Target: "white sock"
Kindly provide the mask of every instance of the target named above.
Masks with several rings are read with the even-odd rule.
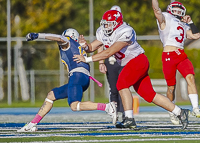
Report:
[[[176,105],[175,106],[175,107],[172,112],[174,114],[177,116],[180,115],[181,112],[181,108]]]
[[[196,94],[190,94],[188,95],[193,108],[193,109],[198,107],[198,95]]]
[[[125,117],[132,118],[133,118],[133,110],[128,110],[123,112],[125,112]]]
[[[170,102],[174,103],[172,104],[175,104],[175,100],[174,100]],[[168,112],[172,114],[172,112],[168,111]],[[173,114],[174,114],[174,113],[173,112]]]

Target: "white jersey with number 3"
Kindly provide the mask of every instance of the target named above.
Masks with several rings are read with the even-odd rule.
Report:
[[[161,30],[157,19],[157,23],[160,35],[160,38],[163,44],[163,47],[168,46],[166,45],[173,46],[184,49],[184,42],[186,39],[186,32],[191,28],[186,23],[182,22],[178,19],[176,18],[172,15],[166,12],[161,13],[163,14],[165,18],[166,26],[164,30]]]
[[[98,28],[96,32],[96,36],[97,40],[102,42],[103,43],[105,48],[108,48],[116,42],[120,41],[129,42],[130,40],[130,45],[127,46],[123,48],[118,52],[114,54],[116,58],[118,63],[122,66],[124,66],[132,59],[136,57],[142,53],[144,53],[144,51],[142,47],[138,44],[136,38],[136,34],[133,28],[128,25],[125,23],[124,23],[116,29],[112,34],[113,35],[108,36],[104,35],[103,31],[102,31],[101,27]]]

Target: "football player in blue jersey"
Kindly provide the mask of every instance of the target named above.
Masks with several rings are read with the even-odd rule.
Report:
[[[116,124],[117,116],[115,104],[114,102],[111,102],[107,104],[101,103],[96,103],[89,101],[81,102],[83,94],[84,91],[89,87],[90,79],[92,79],[97,82],[99,86],[101,86],[99,82],[92,77],[90,75],[90,68],[89,64],[82,62],[78,63],[73,60],[73,56],[79,54],[77,55],[82,55],[86,56],[86,53],[83,48],[79,45],[78,40],[79,34],[75,29],[69,28],[64,31],[61,35],[46,33],[31,33],[27,34],[26,39],[27,41],[31,41],[37,39],[45,39],[57,42],[59,49],[62,63],[67,67],[69,74],[69,78],[68,83],[60,87],[55,88],[53,89],[48,93],[46,98],[43,104],[33,120],[17,131],[18,132],[32,132],[37,131],[37,126],[36,126],[46,114],[50,111],[53,106],[53,102],[60,99],[68,98],[68,103],[70,106],[72,111],[96,110],[101,110],[105,111],[111,116],[112,116],[113,121],[112,119],[113,124]]]

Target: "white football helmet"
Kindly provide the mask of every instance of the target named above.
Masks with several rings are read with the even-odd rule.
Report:
[[[116,10],[120,12],[121,12],[121,8],[119,6],[115,5],[113,6],[112,6],[110,10]]]
[[[186,9],[183,5],[183,4],[177,1],[170,3],[167,8],[167,12],[175,16],[176,18],[181,19],[185,16],[186,10]]]
[[[72,28],[69,28],[65,30],[62,34],[64,36],[69,36],[70,37],[77,42],[78,42],[79,33],[77,32],[78,31]]]

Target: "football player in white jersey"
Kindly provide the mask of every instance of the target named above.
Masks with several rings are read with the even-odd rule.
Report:
[[[197,28],[194,24],[189,15],[185,15],[186,9],[182,3],[176,1],[169,4],[167,8],[167,12],[162,12],[159,6],[158,0],[152,0],[152,5],[157,22],[159,32],[161,41],[163,44],[163,51],[162,56],[163,70],[164,76],[168,85],[167,96],[174,104],[175,100],[175,96],[176,76],[176,71],[178,70],[186,80],[188,86],[188,90],[189,98],[191,102],[193,109],[193,115],[199,118],[200,114],[198,104],[198,96],[194,76],[194,68],[191,62],[187,57],[184,51],[184,42],[186,38],[191,39],[200,39],[200,34]],[[179,119],[172,113],[170,113],[170,118],[173,124],[179,124]]]
[[[79,38],[81,45],[85,48],[86,52],[92,52],[99,48],[99,47],[103,45],[108,48],[101,52],[90,57],[85,57],[82,55],[74,55],[74,60],[78,62],[78,63],[82,61],[87,63],[102,60],[107,58],[113,55],[116,57],[119,64],[124,67],[119,75],[117,83],[117,88],[120,94],[122,101],[125,113],[125,119],[121,123],[116,125],[116,127],[123,128],[135,128],[136,124],[133,115],[133,111],[132,107],[133,101],[132,94],[129,88],[131,86],[133,86],[136,92],[148,102],[151,102],[175,114],[181,121],[183,129],[187,127],[188,123],[188,116],[189,110],[180,108],[172,103],[168,98],[162,95],[155,92],[153,88],[148,74],[149,66],[149,62],[147,58],[144,54],[144,50],[137,42],[136,38],[136,34],[133,28],[127,24],[123,23],[123,18],[122,14],[118,11],[114,10],[110,10],[105,12],[102,18],[101,22],[101,26],[97,29],[96,34],[97,39],[88,45],[82,34]]]
[[[117,111],[120,115],[122,112],[122,116],[118,115],[118,118],[120,119],[119,117],[123,117],[121,118],[123,121],[124,117],[124,112],[122,103],[120,95],[117,89],[116,85],[118,78],[119,75],[123,67],[124,66],[120,66],[116,61],[116,57],[115,59],[114,55],[104,60],[100,60],[99,63],[99,71],[104,74],[106,74],[107,79],[109,86],[109,101],[115,102],[117,107]],[[121,12],[121,8],[119,6],[115,5],[111,7],[111,10],[116,10],[120,12]],[[102,46],[102,47],[98,49],[98,53],[102,51],[107,48],[104,46]]]

